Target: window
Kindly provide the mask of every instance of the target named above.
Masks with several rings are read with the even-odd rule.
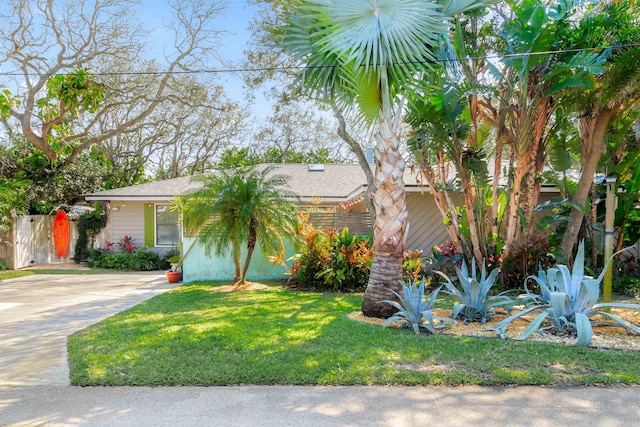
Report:
[[[156,246],[176,246],[180,241],[180,231],[178,222],[179,218],[178,212],[170,210],[170,205],[157,204],[155,207],[156,233],[155,231],[156,241]]]

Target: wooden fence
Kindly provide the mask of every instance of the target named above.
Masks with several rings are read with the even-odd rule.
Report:
[[[11,229],[0,233],[0,259],[10,270],[38,265],[73,262],[72,258],[77,237],[77,224],[75,220],[70,220],[70,233],[69,254],[68,258],[57,258],[53,237],[53,226],[54,216],[40,215],[17,216]],[[104,245],[105,228],[96,238],[96,246]]]
[[[344,227],[348,228],[350,233],[355,234],[371,234],[373,229],[373,222],[371,216],[368,212],[313,212],[309,214],[309,222],[319,229],[325,229],[331,227],[340,230]]]

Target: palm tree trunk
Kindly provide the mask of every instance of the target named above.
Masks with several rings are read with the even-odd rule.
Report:
[[[400,151],[400,141],[397,134],[397,128],[388,109],[380,113],[378,132],[375,136],[376,144],[375,154],[376,166],[374,179],[375,191],[373,195],[376,212],[374,231],[373,257],[371,274],[363,297],[362,308],[363,314],[370,317],[387,318],[393,315],[397,311],[394,307],[381,301],[387,299],[398,300],[391,290],[400,293],[402,288],[402,264],[408,213],[406,205],[406,193],[403,178],[405,162]]]
[[[397,297],[388,289],[392,289],[401,293],[402,264],[402,255],[393,254],[374,250],[373,255],[373,264],[369,279],[362,303],[362,311],[365,316],[379,318],[389,318],[398,310],[389,304],[380,302],[387,299],[397,300]]]
[[[512,246],[516,240],[517,232],[520,225],[518,210],[520,204],[522,183],[524,176],[524,167],[517,163],[522,163],[517,161],[513,182],[513,188],[510,195],[510,200],[508,208],[507,229],[504,244],[503,257],[507,258],[510,252]]]
[[[528,148],[529,166],[528,174],[526,179],[527,183],[525,190],[524,206],[523,206],[526,230],[526,234],[523,241],[528,242],[535,230],[534,209],[538,203],[541,184],[537,176],[543,169],[546,156],[546,148],[545,133],[549,122],[551,107],[551,101],[549,97],[546,97],[535,104],[533,116],[533,144]]]
[[[253,218],[251,218],[249,226],[249,235],[247,243],[247,253],[240,280],[237,284],[240,285],[244,284],[246,281],[246,277],[251,260],[253,254],[255,249],[257,239],[257,235],[255,223]]]
[[[240,244],[235,237],[232,241],[232,247],[234,263],[235,271],[234,284],[241,280],[241,251]]]

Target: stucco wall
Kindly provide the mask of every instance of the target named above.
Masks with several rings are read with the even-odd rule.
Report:
[[[186,257],[183,266],[183,282],[187,283],[189,282],[209,280],[233,280],[235,272],[234,268],[234,264],[230,254],[224,257],[218,257],[213,254],[207,256],[203,246],[198,243],[196,243]],[[262,253],[259,248],[255,249],[247,276],[247,280],[257,280],[280,279],[289,278],[285,274],[285,268],[279,265],[272,265]],[[183,241],[185,250],[189,250],[195,238],[191,237],[184,237]],[[293,254],[293,250],[288,250],[287,258]],[[242,255],[243,262],[247,252],[243,250]]]

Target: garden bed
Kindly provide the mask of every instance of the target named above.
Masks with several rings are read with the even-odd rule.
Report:
[[[640,335],[629,331],[619,326],[594,325],[592,341],[590,347],[597,348],[623,349],[628,350],[640,351]],[[438,334],[486,338],[493,338],[500,339],[495,332],[489,329],[506,318],[506,314],[495,314],[490,320],[484,324],[474,322],[464,323],[460,321],[450,327],[440,330]],[[577,338],[566,334],[556,334],[549,332],[545,333],[534,333],[526,341],[532,341],[565,344],[570,345],[577,345]],[[506,339],[515,339],[524,331],[532,317],[518,319],[512,322],[506,334]],[[633,310],[612,308],[612,313],[636,325],[640,325],[640,312],[634,312]],[[361,312],[353,312],[348,315],[350,319],[380,326],[384,323],[383,319],[372,318],[364,316]],[[445,309],[435,309],[431,311],[435,316],[451,317],[451,310]],[[390,325],[394,327],[403,327],[398,323]],[[422,334],[428,334],[425,330]]]

